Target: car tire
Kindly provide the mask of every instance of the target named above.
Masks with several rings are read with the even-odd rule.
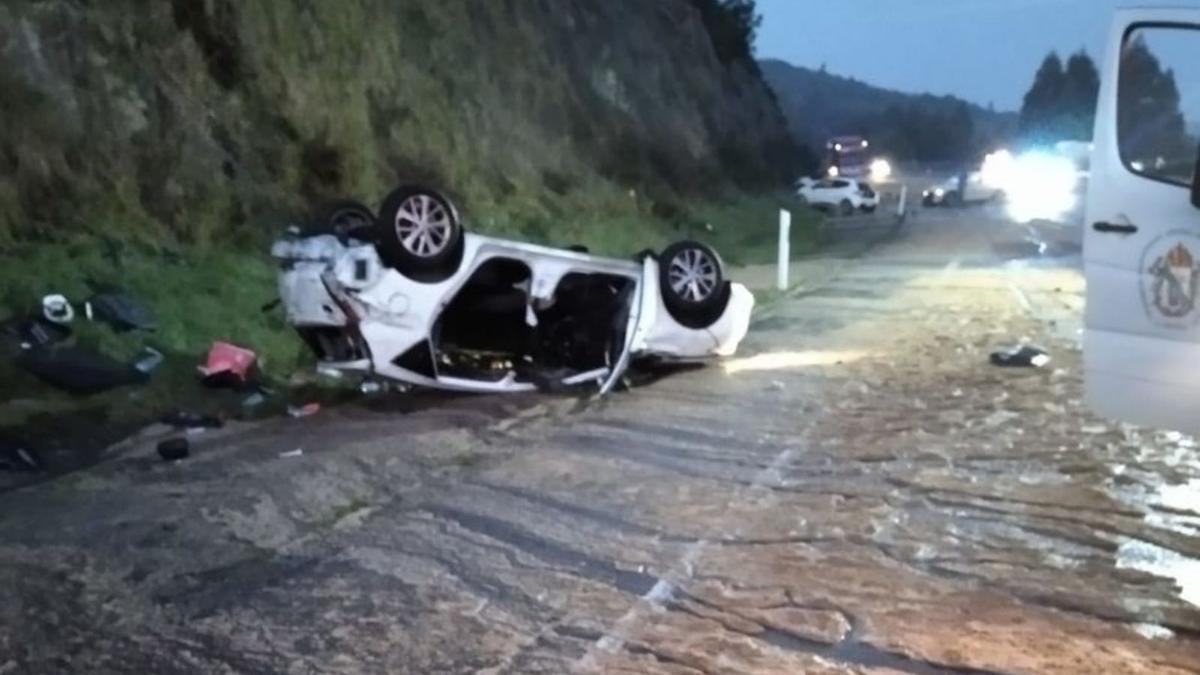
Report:
[[[383,202],[375,227],[376,245],[383,262],[407,278],[424,283],[436,283],[447,279],[457,271],[463,257],[464,235],[462,226],[453,204],[437,191],[415,186],[403,186],[393,191]]]
[[[843,199],[840,203],[840,214],[845,217],[853,216],[855,210],[853,203],[848,199]]]
[[[311,221],[311,232],[315,234],[331,234],[343,241],[351,237],[362,239],[368,239],[373,235],[376,216],[370,208],[359,202],[352,200],[336,200],[321,205],[315,212]]]
[[[728,305],[731,294],[730,284],[727,280],[723,263],[717,253],[709,246],[693,241],[683,241],[668,246],[659,257],[659,280],[663,302],[671,317],[682,326],[694,329],[708,328],[721,317]]]

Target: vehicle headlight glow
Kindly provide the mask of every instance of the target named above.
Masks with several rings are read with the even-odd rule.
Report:
[[[1016,160],[1010,152],[1002,149],[987,155],[984,160],[981,169],[981,178],[984,185],[989,188],[996,190],[1006,190],[1013,179],[1016,165]]]
[[[840,172],[837,166],[830,166],[827,172],[829,177],[833,177],[835,178],[839,176]]]
[[[1052,220],[1060,218],[1077,205],[1076,187],[1077,177],[1074,164],[1067,159],[1042,152],[1032,152],[1020,156],[1013,161],[1012,172],[1003,188],[1007,194],[1009,215],[1020,223],[1040,219]]]
[[[945,194],[945,189],[938,187],[933,190],[934,195],[939,198],[943,197]]]
[[[880,182],[885,181],[891,178],[893,170],[890,164],[887,160],[881,158],[873,161],[870,166],[870,173],[871,177],[874,182]]]
[[[733,375],[745,372],[774,371],[801,368],[838,365],[856,362],[871,355],[861,351],[846,350],[848,351],[802,351],[768,352],[749,357],[725,361],[722,365],[727,374]]]

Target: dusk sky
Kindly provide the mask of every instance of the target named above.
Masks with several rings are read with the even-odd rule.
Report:
[[[842,0],[818,2],[807,0],[757,0],[763,20],[757,44],[759,58],[776,58],[813,69],[825,64],[830,72],[855,78],[875,85],[906,91],[951,94],[985,105],[992,101],[999,110],[1017,110],[1041,60],[1052,48],[1064,55],[1085,48],[1100,64],[1114,8],[1149,4],[1200,6],[1200,0],[1150,3],[1133,0]]]

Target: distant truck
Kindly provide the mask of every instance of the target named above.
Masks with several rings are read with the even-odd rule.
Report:
[[[869,153],[870,142],[864,137],[850,135],[848,136],[837,136],[829,139],[826,145],[825,162],[825,172],[828,177],[861,178],[867,178],[871,172],[872,159]]]

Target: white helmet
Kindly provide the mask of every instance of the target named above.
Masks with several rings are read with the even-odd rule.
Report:
[[[64,325],[73,321],[74,317],[74,309],[66,297],[60,294],[51,294],[43,297],[42,302],[42,312],[44,317],[49,321],[56,324]]]

